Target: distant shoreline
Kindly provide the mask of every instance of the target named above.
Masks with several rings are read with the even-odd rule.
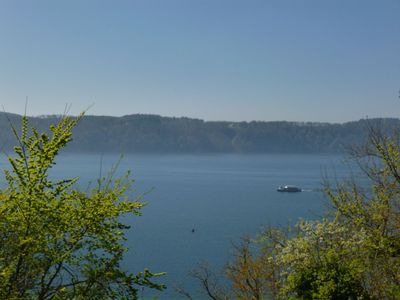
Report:
[[[360,120],[341,124],[337,123],[295,122],[280,121],[268,122],[254,121],[250,122],[206,121],[197,119],[164,117],[156,115],[148,115],[136,114],[120,117],[98,116],[85,116],[74,131],[73,138],[65,153],[96,154],[102,153],[107,154],[194,154],[198,155],[235,154],[337,154],[344,153],[347,147],[363,143],[367,136],[367,127],[372,126],[382,128],[384,132],[400,129],[400,120],[392,118]],[[20,122],[21,116],[16,114],[0,113],[0,146],[3,151],[11,151],[16,142],[12,134],[9,121],[18,129]],[[40,117],[29,117],[30,124],[40,131],[46,130],[50,124],[57,123],[59,116],[44,116]]]

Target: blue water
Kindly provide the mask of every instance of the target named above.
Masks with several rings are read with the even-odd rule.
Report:
[[[327,155],[204,155],[200,156],[186,155],[129,155],[124,157],[117,173],[122,175],[127,169],[132,170],[137,194],[149,192],[144,198],[149,204],[143,208],[141,217],[133,217],[126,220],[132,227],[127,234],[129,251],[123,263],[123,268],[136,272],[140,271],[147,267],[154,271],[165,271],[169,273],[159,281],[168,284],[168,291],[160,294],[143,290],[142,295],[146,298],[152,295],[158,295],[160,299],[178,298],[173,289],[175,284],[182,284],[196,296],[197,284],[186,275],[198,262],[207,261],[219,271],[230,258],[232,242],[238,241],[244,235],[255,235],[265,226],[284,226],[290,223],[295,223],[299,218],[312,219],[321,217],[326,206],[326,200],[320,192],[322,176],[326,173],[332,177],[340,177],[348,173],[347,168],[343,165],[341,156]],[[118,160],[118,156],[112,155],[64,155],[59,157],[58,162],[52,171],[52,176],[62,178],[80,176],[79,187],[84,190],[90,182],[95,182],[101,172],[103,176]],[[287,184],[298,185],[307,191],[300,193],[276,193],[277,186]]]

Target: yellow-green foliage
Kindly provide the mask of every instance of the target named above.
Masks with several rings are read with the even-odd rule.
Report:
[[[129,178],[129,174],[116,180],[101,178],[97,187],[85,194],[73,187],[78,178],[54,181],[48,177],[48,170],[54,165],[57,154],[72,138],[72,130],[82,116],[76,118],[62,117],[58,124],[50,127],[50,133],[40,133],[33,129],[29,130],[27,118],[22,118],[22,131],[21,136],[13,129],[19,143],[15,150],[15,156],[9,158],[11,169],[5,171],[7,186],[0,191],[0,299],[135,299],[138,285],[152,288],[163,289],[163,285],[150,282],[151,277],[161,275],[154,274],[147,270],[135,275],[124,271],[120,268],[120,263],[126,250],[122,243],[125,238],[124,232],[128,227],[121,220],[122,215],[138,215],[143,205],[138,199],[131,199],[127,192],[132,182]]]
[[[333,208],[327,218],[319,221],[302,221],[294,228],[289,228],[287,232],[277,229],[266,230],[258,239],[250,241],[235,249],[235,258],[227,267],[227,277],[231,280],[233,295],[240,299],[400,299],[400,145],[396,134],[388,137],[371,128],[368,144],[353,150],[353,157],[360,167],[365,179],[361,185],[356,179],[340,182],[333,187],[327,185],[325,191]]]

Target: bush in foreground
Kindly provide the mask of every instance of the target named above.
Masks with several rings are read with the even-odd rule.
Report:
[[[351,150],[351,156],[358,165],[364,178],[361,184],[354,178],[339,182],[332,187],[328,182],[324,188],[332,209],[326,218],[318,221],[301,221],[295,227],[284,230],[275,228],[268,229],[254,240],[246,239],[238,246],[234,247],[234,258],[225,269],[226,275],[231,283],[231,290],[227,292],[215,287],[209,270],[199,269],[194,277],[201,282],[207,295],[214,300],[235,298],[243,299],[400,299],[400,145],[397,131],[390,137],[373,128],[369,128],[369,141],[364,145]]]
[[[159,289],[164,289],[163,285],[152,283],[151,278],[162,274],[153,274],[148,269],[135,275],[125,271],[119,266],[127,249],[121,244],[125,239],[125,230],[130,227],[121,222],[121,215],[138,215],[143,205],[138,199],[132,199],[126,194],[132,182],[128,175],[113,181],[111,177],[100,179],[97,187],[86,193],[73,188],[77,178],[54,181],[48,177],[48,171],[55,163],[55,159],[60,150],[71,140],[71,132],[81,117],[77,118],[62,117],[58,124],[50,127],[49,133],[40,133],[33,129],[29,130],[27,118],[22,118],[22,132],[19,136],[13,127],[13,130],[19,144],[15,149],[15,155],[9,158],[11,169],[5,171],[6,187],[0,191],[0,299],[137,299],[137,288],[141,286]]]

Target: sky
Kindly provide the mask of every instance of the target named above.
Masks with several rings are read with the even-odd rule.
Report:
[[[22,114],[28,97],[27,115],[61,114],[70,103],[70,114],[76,114],[89,108],[87,114],[119,116],[138,113],[180,117],[184,116],[209,120],[247,121],[253,120],[272,121],[280,120],[299,121],[344,122],[364,118],[400,116],[400,0],[274,0],[115,0],[111,1],[77,0],[0,0],[0,103],[5,111]]]

